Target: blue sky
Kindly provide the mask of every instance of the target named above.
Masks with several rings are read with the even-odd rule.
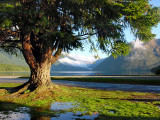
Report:
[[[85,47],[84,45],[84,51],[76,50],[71,51],[70,54],[72,54],[77,55],[78,58],[78,54],[79,55],[84,56],[89,58],[94,56],[95,55],[97,54],[95,53],[90,53],[89,48],[90,47],[86,45]],[[135,39],[133,35],[132,35],[130,30],[128,28],[126,31],[125,29],[126,38],[128,42],[134,41]],[[158,39],[160,38],[160,24],[159,22],[158,26],[153,28],[152,32],[157,35],[155,38]],[[160,0],[151,0],[150,3],[151,4],[154,6],[160,7]],[[108,56],[100,51],[98,51],[98,54],[100,58],[103,58],[108,57]]]

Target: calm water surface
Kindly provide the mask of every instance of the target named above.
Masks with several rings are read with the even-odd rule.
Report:
[[[117,72],[110,74],[112,73],[108,73],[103,71],[51,71],[50,75],[53,76],[94,76],[99,75],[97,76],[103,75],[101,76],[106,75],[140,75],[136,72],[127,72],[129,73],[125,72],[120,74],[116,73]],[[17,71],[15,72],[0,72],[1,77],[2,76],[7,75],[16,75],[20,76],[18,75],[24,76],[25,74],[25,76],[30,74],[30,72],[23,71],[21,72]],[[143,75],[153,75],[153,73],[147,74],[149,73],[144,71]]]
[[[0,114],[0,120],[82,120],[80,119],[94,120],[99,115],[97,112],[97,114],[85,115],[81,115],[86,112],[85,111],[83,112],[78,111],[73,113],[74,112],[67,112],[67,110],[77,107],[78,106],[74,104],[69,102],[64,102],[66,103],[60,102],[53,102],[48,109],[51,111],[50,114],[41,114],[42,111],[43,113],[43,110],[42,110],[38,108],[38,109],[26,107],[18,107],[14,109],[12,107],[11,110],[6,110],[2,108],[1,107]],[[46,110],[46,109],[47,108],[43,109]],[[11,104],[13,104],[12,102]],[[40,110],[41,112],[39,112]],[[9,106],[9,103],[8,104]]]

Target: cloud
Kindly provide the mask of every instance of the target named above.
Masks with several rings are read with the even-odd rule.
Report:
[[[146,49],[144,43],[138,39],[137,40],[132,42],[134,48],[136,49],[140,49],[145,50]]]
[[[146,52],[145,49],[146,51],[146,47],[144,43],[145,42],[143,42],[138,39],[132,42],[132,43],[134,49],[130,52],[132,53],[131,56],[126,56],[125,59],[128,60],[138,60],[145,59],[144,53]]]
[[[87,64],[85,63],[80,62],[82,61],[77,61],[69,59],[68,57],[65,57],[59,60],[61,63],[70,65],[80,67],[87,67]]]
[[[86,56],[79,54],[69,54],[69,57],[71,57],[75,59],[76,60],[87,63],[89,63],[87,64],[95,62],[97,60],[92,56]]]
[[[88,65],[93,63],[97,60],[92,56],[86,56],[79,54],[69,54],[65,57],[58,60],[61,62],[61,63],[70,65],[80,67],[88,67]],[[72,59],[70,59],[71,56]]]

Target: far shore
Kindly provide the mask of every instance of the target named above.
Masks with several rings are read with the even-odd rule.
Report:
[[[156,85],[160,86],[160,76],[51,76],[52,81],[54,82],[54,80],[66,81],[70,81],[85,82],[104,83],[108,83],[119,84],[127,84],[144,85]],[[3,83],[23,83],[27,81],[28,81],[29,77],[29,76],[24,77],[22,76],[0,76],[0,82]]]

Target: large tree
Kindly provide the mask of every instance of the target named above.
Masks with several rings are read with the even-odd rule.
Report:
[[[129,51],[129,46],[125,39],[124,30],[129,27],[137,39],[138,37],[140,40],[147,41],[151,39],[155,36],[151,31],[152,27],[157,25],[160,20],[159,8],[149,5],[149,0],[0,0],[0,45],[1,49],[7,52],[14,53],[18,51],[17,48],[21,51],[26,61],[30,68],[31,73],[29,81],[22,86],[32,90],[39,89],[51,88],[54,86],[50,79],[50,69],[52,64],[57,61],[63,51],[69,51],[73,49],[77,49],[82,48],[86,41],[90,44],[91,50],[100,49],[108,54],[111,54],[115,56],[120,55],[126,55]],[[92,36],[96,36],[97,39],[92,39],[91,35]]]

